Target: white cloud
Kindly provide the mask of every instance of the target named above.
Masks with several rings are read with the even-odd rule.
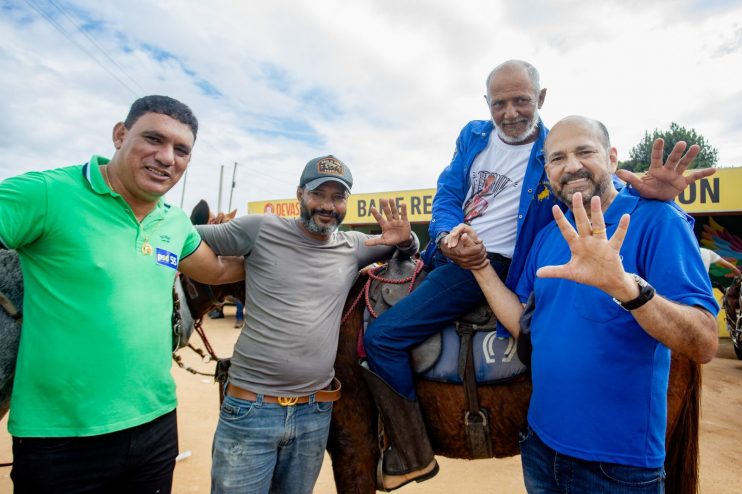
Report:
[[[233,203],[243,211],[248,200],[292,197],[304,162],[316,156],[333,152],[351,166],[359,193],[431,187],[450,158],[457,133],[468,119],[489,118],[482,98],[486,74],[500,62],[514,57],[529,60],[540,69],[548,95],[542,114],[548,125],[568,114],[585,114],[605,121],[622,158],[647,130],[667,127],[672,120],[697,130],[719,149],[721,163],[742,164],[742,146],[738,128],[742,120],[738,86],[742,70],[742,5],[720,2],[561,2],[449,1],[275,2],[99,2],[91,0],[40,2],[4,2],[0,24],[0,60],[3,122],[0,126],[1,179],[24,171],[82,162],[92,154],[111,154],[110,132],[114,123],[124,117],[135,94],[164,93],[188,103],[200,119],[201,128],[186,186],[186,210],[203,197],[215,205],[220,165],[225,165],[225,184],[230,182],[233,162],[239,162]],[[29,5],[39,5],[66,31],[64,36]],[[84,26],[106,57],[74,26]],[[180,203],[181,184],[168,195],[171,202]]]

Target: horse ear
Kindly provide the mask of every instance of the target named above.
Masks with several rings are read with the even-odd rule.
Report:
[[[191,221],[194,225],[200,225],[207,224],[209,220],[210,216],[210,212],[209,207],[206,201],[202,199],[197,204],[193,209],[190,217]]]

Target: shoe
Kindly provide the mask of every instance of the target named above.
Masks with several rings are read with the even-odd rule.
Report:
[[[385,491],[394,490],[412,481],[421,482],[434,477],[439,470],[427,433],[420,408],[417,400],[410,400],[399,394],[378,376],[362,364],[363,376],[376,403],[383,425],[384,433],[388,441],[388,445],[381,455],[377,469],[377,489]]]
[[[239,328],[241,329],[244,325],[244,320],[236,320],[234,326],[234,328]]]
[[[220,319],[224,318],[223,310],[219,309],[214,309],[208,313],[208,317],[211,319]]]

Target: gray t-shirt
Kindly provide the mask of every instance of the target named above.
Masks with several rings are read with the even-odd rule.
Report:
[[[254,392],[275,396],[299,396],[315,392],[328,386],[333,378],[340,323],[344,302],[360,268],[391,256],[396,248],[385,246],[366,247],[363,242],[370,236],[354,231],[334,233],[327,242],[308,238],[296,220],[269,215],[244,215],[224,224],[198,226],[198,230],[204,241],[219,255],[245,255],[246,281],[245,325],[236,344],[229,373],[229,380],[237,386]],[[412,255],[419,246],[416,236],[412,245],[407,251]]]

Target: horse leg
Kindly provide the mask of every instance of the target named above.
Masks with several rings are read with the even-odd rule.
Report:
[[[331,427],[327,448],[331,458],[337,493],[362,494],[371,494],[376,492],[376,467],[380,456],[377,441],[377,410],[363,378],[356,354],[357,332],[352,329],[362,326],[362,313],[357,311],[353,314],[341,329],[337,355],[335,364],[336,376],[343,384],[341,398],[334,404]]]
[[[665,468],[667,473],[666,484],[666,492],[674,494],[696,494],[698,486],[699,434],[699,422],[701,403],[701,365],[673,353],[668,390],[668,414],[666,440],[666,453]]]

